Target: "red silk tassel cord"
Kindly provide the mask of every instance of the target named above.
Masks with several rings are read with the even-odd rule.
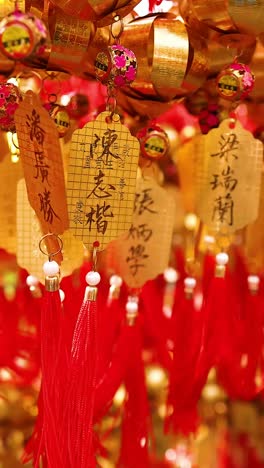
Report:
[[[65,301],[65,308],[74,307],[71,317],[63,312],[59,294],[57,274],[47,275],[41,318],[41,352],[42,384],[39,399],[39,412],[33,436],[28,445],[24,461],[33,458],[33,467],[61,468],[95,467],[97,453],[104,457],[104,450],[94,431],[94,427],[106,414],[120,385],[125,382],[127,397],[123,408],[122,441],[118,466],[126,468],[137,466],[144,468],[151,466],[148,450],[150,429],[148,402],[142,357],[143,347],[151,350],[152,356],[169,372],[168,413],[164,429],[187,435],[196,431],[199,422],[197,405],[210,370],[216,368],[219,381],[233,398],[252,399],[263,390],[258,387],[255,380],[258,370],[262,368],[263,330],[263,298],[257,292],[259,279],[248,277],[250,289],[240,288],[240,279],[233,277],[238,271],[231,272],[226,268],[227,254],[221,254],[216,259],[216,275],[213,275],[214,258],[205,258],[206,271],[202,285],[204,299],[200,311],[195,302],[195,279],[177,277],[172,315],[164,315],[163,307],[165,284],[163,276],[149,282],[143,287],[139,302],[130,296],[125,316],[125,298],[127,291],[120,278],[110,279],[110,294],[105,282],[96,299],[100,275],[93,271],[85,275],[88,282],[85,296],[79,311],[71,299]],[[75,323],[71,333],[67,325]],[[137,319],[138,307],[141,315]],[[247,270],[242,271],[245,278]],[[241,301],[241,289],[244,295]],[[84,286],[81,280],[80,289]]]

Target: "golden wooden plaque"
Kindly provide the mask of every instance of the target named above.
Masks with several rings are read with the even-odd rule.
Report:
[[[173,198],[161,187],[157,183],[153,178],[138,178],[135,199],[133,219],[128,232],[117,240],[111,243],[109,250],[110,263],[112,267],[125,281],[130,288],[139,288],[148,280],[154,278],[168,266],[173,232],[175,208]]]
[[[224,233],[230,233],[242,228],[256,219],[258,215],[262,166],[263,162],[263,144],[257,140],[237,122],[234,129],[229,128],[230,120],[226,119],[221,124],[219,128],[211,130],[207,135],[200,138],[197,148],[198,163],[196,180],[197,184],[197,213],[205,224],[217,232]]]
[[[10,155],[4,157],[4,160],[0,164],[0,217],[1,221],[0,226],[0,247],[5,249],[10,253],[16,253],[17,243],[17,224],[16,193],[18,180],[23,177],[22,169],[20,161],[13,163]]]
[[[109,112],[103,112],[93,121],[73,133],[68,170],[67,194],[70,223],[70,228],[75,237],[82,240],[87,248],[91,248],[96,240],[100,243],[99,250],[103,250],[108,243],[129,229],[132,219],[139,152],[139,141],[131,135],[127,127],[121,124],[119,116],[115,114],[110,118]]]
[[[19,106],[15,114],[15,120],[20,152],[27,188],[28,198],[31,205],[37,215],[44,233],[51,232],[57,234],[63,233],[68,228],[68,218],[63,165],[60,145],[56,126],[46,110],[42,106],[37,96],[31,92],[27,92],[25,99]]]

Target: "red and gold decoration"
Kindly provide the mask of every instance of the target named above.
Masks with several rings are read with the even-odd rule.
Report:
[[[217,84],[219,96],[223,98],[234,101],[246,98],[252,90],[254,86],[254,81],[255,79],[249,67],[240,63],[236,62],[231,64],[220,73],[217,78]]]
[[[15,128],[14,114],[21,100],[21,94],[17,86],[11,83],[0,82],[0,127],[2,131],[14,132]]]
[[[0,445],[0,466],[7,468],[98,468],[264,468],[264,419],[264,211],[263,164],[264,38],[264,1],[148,0],[0,0]]]
[[[34,54],[35,56],[39,57],[44,54],[47,40],[47,31],[44,23],[36,16],[16,10],[14,12],[3,18],[0,24],[0,48],[3,54],[7,56],[9,59],[16,60],[23,60]]]

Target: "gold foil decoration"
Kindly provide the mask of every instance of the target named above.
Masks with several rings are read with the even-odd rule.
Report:
[[[100,243],[99,250],[103,249],[111,241],[130,228],[133,211],[134,198],[139,151],[139,141],[131,135],[127,127],[120,123],[120,117],[115,114],[111,116],[108,112],[103,112],[94,121],[87,124],[81,129],[73,132],[68,172],[67,192],[70,223],[70,228],[75,237],[82,240],[85,245],[90,248],[96,240]]]
[[[170,253],[173,229],[175,208],[173,198],[151,178],[147,177],[138,179],[135,197],[134,212],[132,223],[127,233],[112,243],[109,247],[110,262],[116,273],[120,275],[130,288],[139,288],[148,280],[155,278],[158,274],[162,273],[168,265]]]
[[[189,1],[198,20],[204,23],[211,28],[216,29],[223,31],[235,31],[236,27],[229,15],[227,7],[229,1],[225,0],[213,0],[215,1],[207,0],[189,0]]]
[[[77,18],[74,16],[67,15],[60,10],[56,9],[53,16],[53,20],[50,26],[52,41],[51,51],[48,62],[47,69],[59,69],[80,74],[80,65],[82,61],[89,44],[94,33],[94,25],[89,21]]]
[[[99,27],[111,24],[111,23],[128,15],[139,2],[141,0],[115,0],[117,1],[109,0],[52,0],[52,3],[69,15],[91,21],[96,22]]]
[[[237,122],[234,129],[230,129],[230,120],[226,119],[221,123],[219,128],[211,130],[208,135],[200,137],[197,149],[198,158],[197,177],[197,214],[208,227],[219,233],[227,234],[242,228],[257,218],[259,203],[261,173],[263,154],[263,144],[257,140]]]
[[[160,14],[158,15],[150,15],[136,19],[125,26],[122,36],[122,44],[126,47],[134,51],[138,61],[138,69],[137,76],[131,87],[139,90],[149,96],[153,96],[157,95],[164,100],[168,100],[173,99],[176,95],[183,82],[187,67],[189,51],[189,43],[187,31],[185,25],[171,14]]]
[[[212,33],[212,30],[205,24],[198,20],[192,3],[190,0],[181,0],[179,3],[179,12],[185,23],[192,31],[196,31],[199,35],[207,39],[209,38]]]
[[[185,92],[190,92],[195,90],[201,87],[207,78],[209,65],[208,58],[208,54],[207,41],[195,31],[194,31],[188,26],[187,29],[189,40],[189,54],[187,70],[184,79],[182,86]]]
[[[27,92],[25,99],[18,108],[15,115],[15,120],[21,159],[24,171],[29,201],[32,207],[36,212],[44,233],[51,232],[58,234],[64,233],[68,226],[68,218],[65,189],[64,174],[60,145],[56,126],[46,110],[41,105],[36,95],[31,92]]]
[[[243,2],[239,2],[236,0],[228,0],[228,12],[231,18],[240,32],[247,34],[251,34],[255,36],[259,34],[264,32],[264,0],[243,0]]]
[[[19,265],[30,273],[38,278],[40,282],[44,283],[45,279],[43,272],[43,263],[47,260],[39,248],[39,242],[43,235],[39,221],[34,211],[28,202],[25,179],[19,181],[17,189],[17,260]],[[69,276],[73,271],[81,266],[83,262],[83,246],[81,242],[75,239],[69,231],[66,231],[61,237],[63,244],[62,256],[51,257],[61,264],[60,269],[60,277]],[[54,252],[57,247],[53,245],[49,252]]]
[[[16,195],[16,191],[18,180],[23,177],[21,164],[19,160],[14,164],[11,160],[11,156],[8,154],[0,164],[0,217],[1,221],[0,226],[0,247],[5,249],[10,253],[16,253],[17,243],[17,235],[16,228],[17,224]]]
[[[264,0],[245,0],[241,1],[235,0],[217,0],[213,1],[207,0],[189,0],[189,2],[197,19],[211,28],[226,32],[233,32],[238,31],[242,33],[255,35],[256,36],[264,31]],[[187,3],[184,0],[183,3]]]

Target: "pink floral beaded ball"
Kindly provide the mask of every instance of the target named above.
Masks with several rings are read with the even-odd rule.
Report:
[[[96,78],[102,83],[117,88],[131,84],[135,80],[137,68],[137,62],[135,54],[130,50],[116,43],[115,45],[109,46],[107,50],[98,53],[95,62],[95,70]]]
[[[21,99],[21,95],[18,87],[13,84],[4,82],[0,83],[0,129],[3,131],[9,131],[13,132],[15,129],[14,115],[17,108]]]
[[[221,97],[225,99],[234,101],[246,98],[253,89],[254,85],[255,78],[249,67],[241,63],[234,62],[226,68],[221,71],[217,78],[217,85],[218,93]]]

